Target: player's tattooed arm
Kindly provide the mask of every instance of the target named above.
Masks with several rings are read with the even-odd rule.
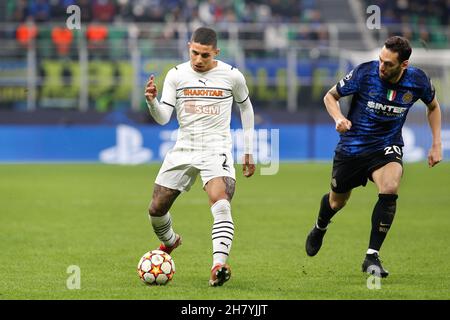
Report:
[[[152,201],[150,205],[149,211],[151,215],[160,216],[165,215],[169,210],[173,203],[180,193],[180,191],[164,187],[155,183],[153,194]]]
[[[223,177],[223,180],[225,184],[225,192],[228,198],[228,201],[231,201],[235,191],[235,180],[230,177],[225,177],[227,176]]]

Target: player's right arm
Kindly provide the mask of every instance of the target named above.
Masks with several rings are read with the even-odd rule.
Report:
[[[148,108],[150,113],[155,120],[158,124],[163,125],[169,122],[171,115],[173,111],[174,107],[164,102],[160,103],[157,98],[157,90],[156,86],[154,82],[154,77],[155,76],[151,75],[146,85],[145,96]],[[166,80],[164,88],[166,90]]]
[[[334,119],[336,131],[340,133],[344,133],[350,129],[352,125],[351,121],[350,121],[342,114],[339,103],[340,96],[335,85],[328,91],[323,100],[327,110],[330,116]]]

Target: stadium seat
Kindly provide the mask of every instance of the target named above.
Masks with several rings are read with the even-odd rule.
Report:
[[[126,57],[128,50],[127,41],[127,37],[128,33],[126,27],[122,26],[118,27],[113,26],[109,28],[108,44],[110,49],[109,51],[111,59],[118,59]]]

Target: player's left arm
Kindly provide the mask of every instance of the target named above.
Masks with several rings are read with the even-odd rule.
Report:
[[[243,102],[238,104],[240,111],[241,119],[244,135],[244,154],[243,169],[243,173],[245,177],[250,177],[254,174],[255,170],[255,166],[252,154],[253,152],[253,145],[254,123],[254,113],[252,105],[249,97]]]
[[[432,137],[432,144],[428,154],[428,161],[429,167],[432,167],[439,163],[443,159],[442,153],[441,130],[441,113],[440,106],[435,96],[432,101],[427,105],[427,116],[429,124],[431,129]]]
[[[250,100],[248,87],[247,87],[245,79],[242,73],[235,69],[234,69],[232,74],[233,82],[233,93],[234,99],[238,105],[240,110],[241,119],[244,135],[244,148],[243,171],[244,177],[251,177],[255,171],[255,166],[252,154],[253,154],[253,146],[254,124],[254,113],[252,104]]]

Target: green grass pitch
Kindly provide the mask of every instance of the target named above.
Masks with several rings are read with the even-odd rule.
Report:
[[[135,269],[141,255],[159,245],[147,217],[147,208],[159,165],[125,166],[99,165],[0,165],[0,171],[0,299],[262,299],[266,300],[301,299],[448,299],[450,284],[450,163],[443,163],[430,170],[425,163],[406,164],[398,202],[396,218],[381,252],[384,265],[391,273],[387,279],[382,279],[380,290],[368,290],[367,277],[360,269],[367,248],[371,214],[378,193],[371,182],[367,187],[355,189],[348,204],[333,220],[320,253],[314,258],[307,257],[304,248],[305,239],[316,218],[320,199],[329,187],[331,163],[308,163],[288,164],[282,163],[278,175],[262,176],[258,173],[250,179],[244,179],[237,165],[238,180],[233,206],[235,237],[230,260],[233,276],[227,284],[219,288],[207,287],[211,262],[211,230],[212,219],[206,196],[198,179],[191,191],[180,196],[171,210],[175,230],[183,236],[183,245],[172,254],[177,267],[173,282],[163,287],[147,287],[139,280]],[[66,286],[69,265],[78,265],[81,271],[81,289],[69,290]]]

